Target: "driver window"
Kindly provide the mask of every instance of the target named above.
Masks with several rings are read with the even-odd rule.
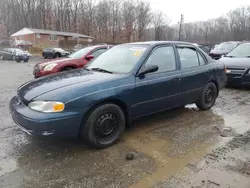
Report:
[[[157,65],[159,68],[157,72],[157,73],[171,71],[176,70],[176,65],[174,49],[172,46],[163,46],[165,47],[160,47],[154,50],[151,54],[144,66],[145,67],[147,67],[151,65]]]

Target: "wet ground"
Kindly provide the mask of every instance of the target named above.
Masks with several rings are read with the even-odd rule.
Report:
[[[194,105],[190,105],[185,108],[159,114],[135,122],[133,127],[126,131],[120,142],[116,145],[104,150],[92,150],[85,146],[81,140],[46,140],[39,138],[32,138],[26,135],[16,127],[9,114],[8,105],[11,97],[15,95],[17,87],[23,83],[33,78],[32,69],[36,61],[34,60],[26,64],[0,61],[0,184],[0,188],[38,188],[42,187],[47,188],[72,188],[85,187],[104,188],[119,187],[144,188],[148,187],[159,188],[176,188],[180,187],[213,188],[222,187],[229,188],[250,188],[250,116],[250,103],[249,90],[225,89],[221,92],[214,108],[205,112],[197,110]],[[131,161],[126,159],[127,153],[135,155]]]

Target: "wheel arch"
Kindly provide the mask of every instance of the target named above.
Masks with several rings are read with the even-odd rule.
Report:
[[[217,97],[219,93],[219,85],[217,81],[213,79],[208,82],[209,83],[210,82],[214,84],[215,84],[215,85],[217,89]]]
[[[104,105],[105,104],[114,104],[118,106],[122,109],[122,110],[124,114],[126,123],[125,121],[125,123],[127,128],[130,124],[131,126],[132,120],[130,110],[128,106],[127,106],[125,102],[119,99],[110,98],[112,99],[108,99],[102,100],[98,102],[90,108],[88,110],[85,114],[83,118],[83,121],[86,120],[86,119],[94,110],[100,106]]]

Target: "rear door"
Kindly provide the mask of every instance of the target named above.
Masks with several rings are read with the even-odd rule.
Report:
[[[199,99],[200,96],[203,89],[206,85],[210,79],[212,74],[207,65],[207,60],[205,56],[198,50],[195,48],[191,46],[177,46],[177,49],[181,66],[182,79],[181,80],[181,86],[183,89],[183,99],[184,103],[187,103],[194,102]]]
[[[170,45],[165,46],[161,46],[157,47],[153,50],[143,66],[141,68],[146,67],[150,65],[157,65],[159,68],[157,72],[149,73],[141,77],[136,77],[135,99],[135,103],[132,107],[132,113],[134,117],[137,117],[157,112],[162,110],[167,109],[180,105],[181,93],[180,82],[181,74],[176,59],[176,51],[174,47]]]

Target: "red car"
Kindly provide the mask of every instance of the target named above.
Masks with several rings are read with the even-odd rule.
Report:
[[[111,45],[100,45],[96,46],[92,46],[84,48],[75,52],[64,58],[59,58],[57,59],[44,61],[39,63],[35,65],[33,73],[35,78],[38,78],[47,75],[63,71],[71,70],[72,69],[81,68],[87,64],[88,62],[104,53],[104,52],[112,47]]]

